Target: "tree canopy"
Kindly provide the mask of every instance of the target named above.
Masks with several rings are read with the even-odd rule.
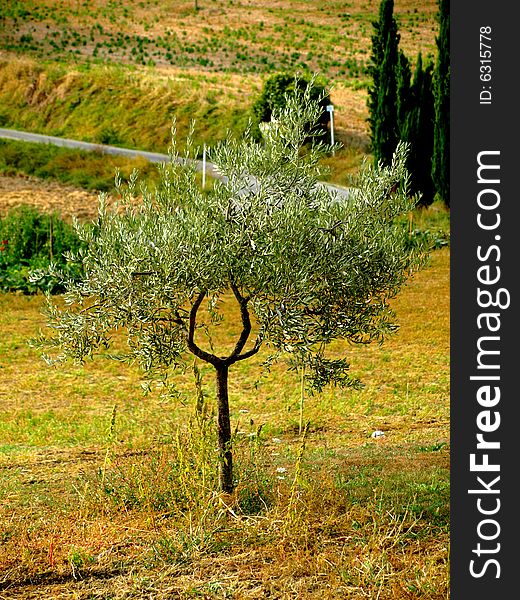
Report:
[[[410,144],[410,152],[407,163],[408,170],[413,174],[411,188],[413,193],[421,194],[420,201],[421,205],[429,205],[434,201],[435,188],[432,178],[431,158],[433,153],[434,141],[434,98],[432,88],[432,80],[433,64],[429,58],[424,65],[421,53],[419,53],[414,73],[414,78],[409,90],[409,101],[410,107],[407,113],[402,129],[402,138]]]
[[[372,79],[367,100],[372,148],[375,162],[389,163],[399,140],[407,141],[411,148],[407,166],[412,178],[412,192],[421,192],[421,204],[426,205],[431,204],[437,194],[449,207],[449,0],[439,0],[439,35],[436,40],[438,50],[436,63],[428,56],[424,65],[420,54],[412,77],[409,60],[399,47],[400,37],[396,21],[393,15],[394,0],[381,0],[379,8],[379,19],[373,23],[371,63],[369,68]]]
[[[340,338],[355,343],[382,342],[397,326],[388,301],[396,295],[410,273],[422,264],[422,253],[410,245],[406,230],[396,219],[412,209],[416,200],[409,196],[405,145],[400,144],[389,166],[365,164],[348,202],[318,182],[321,146],[317,145],[302,153],[302,146],[322,110],[308,87],[288,95],[285,107],[274,112],[275,120],[259,143],[248,132],[241,140],[227,139],[212,150],[211,158],[223,177],[208,194],[200,190],[191,158],[197,154],[189,143],[182,157],[173,143],[170,162],[162,166],[160,182],[155,189],[139,189],[134,176],[128,186],[119,185],[121,200],[113,207],[102,195],[96,223],[76,226],[84,246],[68,260],[82,263],[84,275],[78,280],[66,280],[65,307],[59,308],[49,297],[48,322],[53,334],[36,342],[54,355],[50,361],[71,358],[79,362],[110,346],[112,330],[125,329],[129,351],[118,359],[137,361],[149,376],[157,376],[167,383],[177,367],[182,367],[190,353],[212,365],[216,371],[219,444],[221,460],[221,490],[233,490],[231,439],[227,382],[229,369],[237,362],[248,359],[266,345],[272,361],[286,355],[293,366],[305,367],[308,388],[320,391],[327,382],[347,386],[358,383],[349,375],[347,358],[327,358],[327,343]],[[220,300],[227,296],[238,304],[241,331],[232,349],[224,354],[215,349],[201,333],[221,320]]]
[[[397,72],[400,59],[398,50],[400,37],[396,21],[393,15],[394,0],[382,0],[379,9],[379,19],[373,23],[374,32],[372,36],[372,49],[370,71],[372,78],[372,84],[369,89],[367,103],[369,111],[369,119],[371,134],[372,149],[376,162],[390,163],[400,137],[398,118]]]
[[[450,27],[449,0],[439,0],[439,34],[436,40],[438,55],[433,76],[435,104],[434,129],[434,145],[432,161],[432,175],[437,192],[450,207],[450,171],[449,167],[450,159],[450,41]]]

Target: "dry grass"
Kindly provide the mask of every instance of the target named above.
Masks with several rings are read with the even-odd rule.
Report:
[[[235,498],[214,495],[213,429],[183,428],[193,414],[192,374],[178,378],[188,403],[184,406],[154,393],[144,400],[139,391],[139,375],[134,369],[103,360],[80,367],[48,370],[25,342],[43,323],[38,313],[41,298],[7,295],[0,298],[2,388],[0,392],[0,538],[0,598],[266,598],[448,598],[449,545],[449,364],[448,291],[449,249],[434,252],[431,266],[416,275],[394,304],[402,326],[398,334],[381,347],[351,348],[351,368],[367,385],[361,392],[333,390],[305,400],[304,417],[311,423],[299,471],[299,380],[280,365],[255,388],[260,373],[258,361],[243,365],[231,374],[232,417],[237,431],[236,452],[240,479]],[[210,414],[214,395],[210,373],[204,372],[203,386]],[[232,328],[223,326],[222,341],[232,336]],[[377,428],[386,436],[374,439],[369,436]],[[262,425],[260,437],[250,436]],[[115,427],[110,425],[115,405]]]
[[[81,219],[92,219],[96,216],[98,207],[97,194],[54,182],[43,182],[36,178],[21,176],[0,176],[0,218],[13,208],[22,205],[29,205],[50,212],[57,211],[65,218],[69,220],[74,215]]]

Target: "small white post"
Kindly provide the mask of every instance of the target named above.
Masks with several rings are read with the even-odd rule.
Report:
[[[203,191],[205,189],[206,173],[206,144],[204,144],[203,149],[203,153],[202,172],[202,187]]]
[[[326,110],[330,113],[330,129],[331,141],[331,145],[334,146],[334,105],[330,104],[326,106]],[[333,149],[332,154],[335,155],[335,151]]]

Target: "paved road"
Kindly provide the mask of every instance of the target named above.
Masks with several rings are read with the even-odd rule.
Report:
[[[133,158],[138,157],[142,157],[150,161],[156,163],[170,161],[170,156],[166,154],[123,148],[102,144],[91,143],[70,139],[32,133],[9,129],[0,128],[0,138],[37,143],[41,143],[109,154],[125,156]],[[349,189],[334,185],[325,183],[320,183],[339,195],[346,198],[349,196]],[[215,178],[220,178],[215,166],[213,163],[206,161],[206,174]],[[199,160],[195,161],[196,171],[202,171],[203,167],[203,162]]]

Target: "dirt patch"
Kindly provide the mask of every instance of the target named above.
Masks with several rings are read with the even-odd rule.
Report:
[[[97,214],[97,194],[55,182],[48,182],[25,176],[0,176],[0,216],[4,215],[12,208],[22,205],[30,205],[47,212],[58,212],[65,220],[71,220],[73,215],[82,220],[94,219]]]

